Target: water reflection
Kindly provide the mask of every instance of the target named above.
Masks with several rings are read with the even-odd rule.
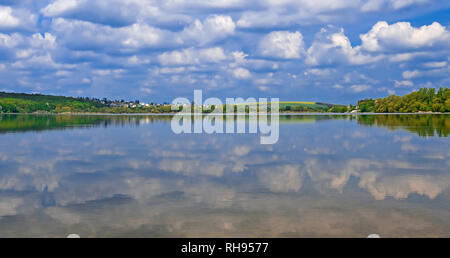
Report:
[[[3,116],[0,122],[0,159],[0,236],[64,236],[70,233],[77,233],[85,237],[102,236],[184,237],[305,237],[349,236],[364,237],[373,232],[386,236],[450,236],[450,155],[448,134],[450,117],[446,115],[398,116],[281,116],[280,142],[272,146],[259,145],[259,137],[252,135],[175,135],[170,130],[170,116]]]
[[[440,137],[448,137],[450,133],[450,122],[449,115],[420,115],[362,115],[358,117],[358,123],[363,125],[387,127],[391,130],[405,129],[411,132],[416,133],[420,136],[426,137],[427,136],[433,136],[437,135]]]

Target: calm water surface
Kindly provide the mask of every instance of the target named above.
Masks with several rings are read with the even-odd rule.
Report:
[[[386,237],[450,237],[450,115],[284,116],[280,118],[280,141],[275,145],[260,145],[259,135],[176,135],[171,132],[170,116],[42,116],[0,115],[0,237],[64,237],[74,232],[84,237],[364,237],[373,233]]]

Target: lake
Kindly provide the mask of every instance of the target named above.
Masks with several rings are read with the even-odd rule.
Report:
[[[86,237],[365,237],[374,233],[386,237],[450,237],[450,115],[284,115],[280,117],[280,134],[278,144],[261,146],[259,135],[252,134],[174,134],[171,129],[171,116],[159,115],[150,116],[26,115],[0,115],[0,237],[63,237],[73,233]]]

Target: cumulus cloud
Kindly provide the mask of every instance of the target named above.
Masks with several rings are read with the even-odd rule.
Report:
[[[412,26],[409,22],[400,22],[389,25],[386,21],[381,21],[376,23],[368,33],[360,35],[362,42],[362,49],[373,52],[380,51],[416,50],[422,48],[428,48],[441,45],[447,47],[450,42],[450,33],[446,29],[446,28],[437,22],[434,22],[430,25],[425,25],[417,28]]]
[[[11,48],[15,47],[20,44],[23,40],[23,38],[20,34],[16,33],[10,35],[6,34],[0,33],[0,47],[7,48]]]
[[[186,27],[182,33],[181,38],[186,41],[194,41],[200,43],[200,45],[204,45],[226,37],[233,34],[235,30],[235,24],[231,17],[222,15],[216,15],[209,17],[203,22],[196,20],[191,24],[187,27]]]
[[[52,2],[39,11],[44,15],[50,17],[59,17],[68,18],[116,26],[124,26],[133,24],[147,16],[151,16],[152,18],[156,18],[154,14],[158,13],[159,9],[153,5],[151,1],[139,1],[131,0],[127,1],[113,0],[98,0],[94,1],[82,0],[57,0]]]
[[[197,8],[204,9],[208,8],[221,7],[225,8],[234,6],[234,2],[244,3],[239,0],[233,1],[223,1],[220,5],[218,1],[192,1],[188,0],[180,1],[163,1],[141,0],[98,0],[94,1],[84,0],[56,0],[41,9],[42,14],[49,17],[60,17],[81,20],[109,25],[114,27],[127,26],[137,23],[146,23],[153,26],[175,26],[191,24],[193,22],[202,24],[198,19],[188,14],[193,8]]]
[[[27,10],[19,9],[14,9],[9,6],[0,6],[0,30],[8,30],[18,28],[26,30],[30,30],[34,28],[37,20],[37,15],[32,13]]]
[[[322,65],[340,63],[356,65],[362,65],[375,62],[381,59],[380,55],[376,57],[362,53],[360,46],[352,47],[351,43],[347,36],[344,33],[343,29],[338,30],[332,27],[328,28],[323,28],[320,33],[317,34],[315,40],[307,51],[307,56],[306,63],[310,65]]]
[[[7,54],[2,58],[6,58],[10,63],[12,68],[21,69],[33,69],[37,70],[44,69],[59,69],[65,67],[74,67],[70,64],[61,64],[55,61],[53,54],[58,49],[58,45],[56,42],[56,37],[50,33],[36,33],[29,36],[25,37],[17,33],[10,35],[0,33],[0,53],[2,48],[7,49]]]
[[[327,0],[323,1],[297,0],[287,0],[279,1],[268,0],[264,1],[259,1],[251,2],[247,6],[248,10],[243,12],[237,23],[238,27],[246,28],[265,27],[263,28],[290,26],[295,25],[304,25],[329,23],[340,20],[348,19],[351,12],[352,18],[360,13],[380,11],[396,11],[411,6],[423,4],[430,2],[432,0],[364,0],[360,1],[342,0]]]
[[[110,48],[130,48],[134,49],[138,48],[173,47],[180,47],[190,45],[200,46],[208,44],[224,38],[234,33],[235,25],[231,18],[228,16],[215,15],[208,18],[203,22],[196,20],[181,32],[175,32],[158,28],[145,23],[135,23],[130,25],[117,28],[85,21],[60,18],[53,19],[52,28],[56,31],[63,42],[72,47],[78,49],[98,49],[107,46]]]
[[[404,71],[402,74],[403,78],[408,79],[410,79],[416,77],[420,74],[420,71],[416,70],[411,70],[413,71],[406,70],[408,71]]]
[[[233,70],[232,69],[232,73],[234,77],[234,78],[239,79],[247,79],[251,77],[251,75],[250,71],[244,68],[237,68]]]
[[[358,93],[370,90],[373,88],[369,85],[353,85],[348,89],[353,92]]]
[[[294,32],[282,31],[274,31],[264,37],[261,41],[259,45],[259,50],[262,56],[280,58],[287,59],[300,58],[305,51],[304,47],[303,36],[299,31]]]
[[[338,17],[342,17],[345,11],[359,8],[359,1],[343,0],[336,1],[334,0],[314,1],[304,0],[299,1],[295,0],[284,0],[282,1],[266,0],[264,1],[256,1],[251,5],[249,5],[249,9],[243,13],[237,23],[238,26],[243,28],[274,27],[279,27],[297,25],[304,25],[314,23],[321,23],[328,22],[339,19]]]
[[[6,7],[0,6],[0,27],[2,28],[6,28],[15,27],[19,25],[20,24],[20,20],[12,15],[12,11],[11,7]]]
[[[43,13],[49,16],[61,15],[62,14],[66,12],[74,9],[82,3],[82,1],[74,0],[56,0],[44,8],[42,10]]]
[[[197,49],[191,48],[178,51],[167,52],[163,53],[158,56],[158,61],[163,65],[187,65],[194,64],[213,63],[217,63],[222,61],[227,58],[222,48],[220,47],[215,47],[213,48]]]
[[[113,28],[108,26],[82,21],[67,20],[62,18],[58,18],[53,21],[52,26],[62,42],[76,49],[101,49],[105,47],[110,48],[116,47],[123,48],[140,48],[160,46],[162,44],[167,44],[168,32],[150,26],[146,24],[133,24],[133,25],[120,28]]]
[[[395,81],[395,87],[413,87],[414,85],[415,84],[411,81],[407,80],[399,81],[395,80],[394,83]]]

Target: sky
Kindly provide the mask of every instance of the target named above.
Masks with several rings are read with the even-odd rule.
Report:
[[[283,101],[296,100],[348,104],[367,97],[384,97],[392,94],[403,95],[423,87],[449,87],[450,78],[450,1],[440,0],[177,0],[0,0],[0,91],[34,93],[162,102],[169,102],[178,97],[193,99],[193,90],[202,89],[204,98],[213,97],[224,99],[228,97],[276,97]]]

